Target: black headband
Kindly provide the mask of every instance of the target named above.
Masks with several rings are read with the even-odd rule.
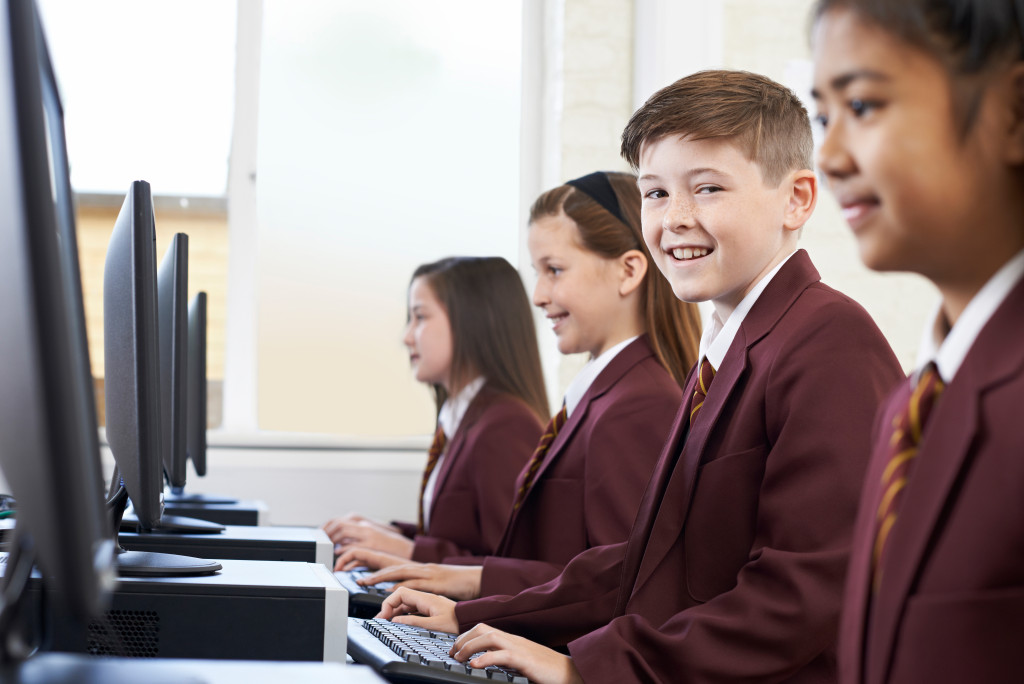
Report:
[[[625,223],[616,194],[605,172],[595,172],[567,182],[565,184],[573,187],[587,195],[623,223]]]

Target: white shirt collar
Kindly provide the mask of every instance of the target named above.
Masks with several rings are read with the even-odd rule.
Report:
[[[589,361],[576,376],[567,389],[564,400],[567,416],[571,416],[584,395],[598,376],[616,356],[619,352],[640,336],[635,336],[619,343],[605,351],[598,357]]]
[[[448,397],[439,411],[438,422],[448,439],[452,438],[461,423],[469,406],[485,383],[485,377],[479,376],[462,388],[457,395]]]
[[[935,314],[929,319],[933,322],[926,327],[919,347],[918,364],[912,376],[915,383],[923,369],[929,362],[934,361],[943,380],[947,384],[952,381],[979,334],[1014,287],[1024,276],[1024,249],[996,272],[970,301],[953,327],[945,333],[945,317],[941,308],[941,301],[936,307]]]
[[[715,370],[719,369],[745,317],[763,291],[782,267],[797,251],[794,250],[761,279],[747,294],[723,323],[713,308],[708,324],[704,328],[699,348],[699,360],[707,358]]]

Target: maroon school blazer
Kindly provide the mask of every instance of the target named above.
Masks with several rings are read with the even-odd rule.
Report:
[[[622,542],[627,538],[646,486],[673,421],[683,391],[655,356],[645,334],[622,349],[594,380],[548,450],[522,506],[511,514],[496,555],[485,558],[449,561],[482,563],[481,595],[512,594],[555,578],[570,559],[590,547]]]
[[[426,534],[416,534],[415,523],[395,523],[406,535],[414,538],[413,561],[438,562],[447,557],[465,555],[479,556],[495,552],[501,538],[512,502],[516,477],[535,449],[543,428],[540,420],[524,402],[507,394],[497,391],[485,384],[471,403],[456,432],[449,441],[435,486]]]
[[[819,275],[802,249],[779,270],[747,315],[712,384],[692,430],[687,427],[695,373],[691,372],[682,406],[641,505],[627,543],[590,549],[571,561],[558,578],[513,597],[497,597],[458,604],[456,614],[462,627],[481,621],[554,645],[565,644],[586,682],[661,681],[827,682],[836,680],[835,651],[842,588],[859,491],[867,463],[873,414],[903,373],[883,336],[860,305],[819,282]]]
[[[876,426],[876,444],[856,526],[840,638],[840,680],[847,683],[966,682],[1022,682],[1024,676],[1024,508],[1024,284],[1018,283],[977,337],[960,368],[933,408],[906,488],[897,521],[891,531],[877,595],[870,596],[870,562],[881,477],[888,456],[885,446],[893,416],[904,406],[911,391],[909,382],[901,385],[880,414]]]

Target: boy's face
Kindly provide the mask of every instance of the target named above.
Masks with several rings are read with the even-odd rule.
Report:
[[[717,139],[694,141],[677,137],[670,137],[642,145],[638,169],[638,185],[641,193],[643,234],[656,264],[669,281],[676,296],[685,302],[711,301],[723,322],[755,284],[795,248],[795,230],[787,230],[783,224],[790,193],[787,180],[774,189],[765,185],[760,168],[731,140]]]
[[[999,174],[1000,142],[991,134],[1002,125],[992,118],[991,98],[981,97],[975,122],[964,138],[954,115],[954,93],[950,77],[938,60],[846,10],[832,10],[821,19],[815,29],[814,95],[825,134],[817,159],[858,241],[862,260],[872,269],[916,271],[938,282],[971,279],[973,269],[990,261],[1001,249],[991,241],[992,226],[1000,221],[998,199],[1006,189],[1005,174]]]

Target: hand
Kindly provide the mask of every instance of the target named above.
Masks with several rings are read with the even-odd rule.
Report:
[[[327,534],[331,541],[337,544],[341,544],[350,543],[344,537],[344,529],[349,525],[359,525],[376,528],[381,531],[389,531],[401,534],[397,527],[381,523],[354,513],[350,513],[343,516],[334,518],[325,523],[322,528]]]
[[[361,584],[370,585],[382,582],[397,582],[399,586],[449,597],[456,600],[469,600],[480,596],[482,566],[463,566],[438,564],[408,563],[400,565],[390,564],[390,566],[361,580]]]
[[[458,632],[458,625],[455,615],[455,602],[444,597],[399,587],[384,599],[380,611],[376,617],[435,631],[453,633]]]
[[[527,639],[494,629],[484,624],[480,624],[457,638],[450,652],[455,659],[464,662],[468,660],[471,666],[481,668],[494,665],[513,668],[537,684],[582,684],[582,679],[571,658]],[[471,655],[483,652],[480,656],[470,660]]]
[[[390,566],[408,564],[412,561],[407,558],[356,546],[350,546],[336,559],[335,571],[345,571],[360,567],[365,567],[374,570]]]
[[[328,534],[335,543],[337,548],[342,554],[350,548],[357,546],[373,550],[381,551],[407,560],[411,558],[414,543],[396,530],[371,521],[363,521],[349,522],[331,521],[332,528]]]

